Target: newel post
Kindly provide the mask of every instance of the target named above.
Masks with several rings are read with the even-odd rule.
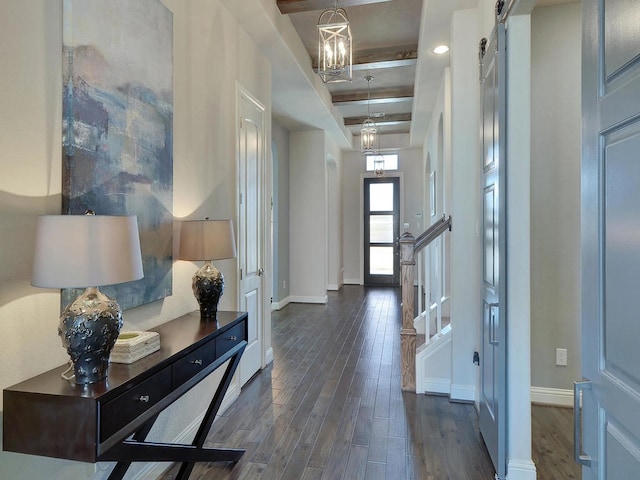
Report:
[[[415,238],[411,233],[406,232],[399,238],[400,250],[401,278],[402,298],[402,326],[400,334],[401,340],[401,386],[402,390],[416,392],[416,370],[415,366],[416,354],[416,331],[414,327],[414,276],[415,260],[414,256]]]

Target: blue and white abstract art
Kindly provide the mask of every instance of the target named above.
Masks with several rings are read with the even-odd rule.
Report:
[[[108,295],[116,299],[123,309],[155,301],[172,293],[173,169],[172,13],[158,0],[63,0],[63,161],[62,214],[83,214],[87,209],[101,215],[135,214],[138,218],[145,277],[139,281],[101,288]],[[76,292],[64,291],[62,301],[63,307],[76,296]]]

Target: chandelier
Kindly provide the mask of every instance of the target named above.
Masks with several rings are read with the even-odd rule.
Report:
[[[377,152],[378,134],[376,123],[371,119],[370,110],[370,81],[374,78],[370,75],[368,75],[363,78],[367,81],[367,117],[362,124],[361,129],[361,152],[365,154],[373,154]]]
[[[332,83],[352,81],[352,40],[349,22],[345,10],[337,7],[337,0],[334,0],[334,8],[323,11],[317,25],[319,37],[318,42],[318,72],[324,83]]]

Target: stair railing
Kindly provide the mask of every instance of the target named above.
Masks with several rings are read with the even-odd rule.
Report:
[[[415,255],[441,235],[447,230],[451,231],[453,218],[444,216],[416,238],[410,232],[405,232],[399,239],[400,250],[402,309],[402,326],[400,334],[401,340],[401,384],[402,390],[416,392],[416,373],[415,369],[416,353],[416,330],[414,326],[415,313],[414,306]]]

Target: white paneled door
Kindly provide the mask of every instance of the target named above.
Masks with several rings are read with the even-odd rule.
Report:
[[[640,475],[640,298],[640,106],[640,2],[636,0],[584,0],[583,5],[583,71],[582,228],[582,369],[584,380],[575,384],[575,459],[583,465],[583,479],[639,479]],[[580,412],[580,392],[583,408]]]
[[[506,306],[507,299],[506,290],[506,164],[506,141],[504,128],[506,116],[506,35],[504,25],[498,23],[490,41],[481,45],[482,138],[483,148],[482,160],[483,224],[483,271],[482,292],[483,298],[482,339],[480,355],[481,369],[479,422],[482,435],[493,462],[498,478],[503,479],[506,473]]]
[[[248,345],[243,355],[239,369],[241,385],[245,384],[262,366],[264,307],[264,244],[265,236],[264,213],[265,135],[265,108],[240,87],[238,93],[239,118],[238,143],[238,166],[239,244],[238,253],[240,272],[240,310],[248,312]]]

